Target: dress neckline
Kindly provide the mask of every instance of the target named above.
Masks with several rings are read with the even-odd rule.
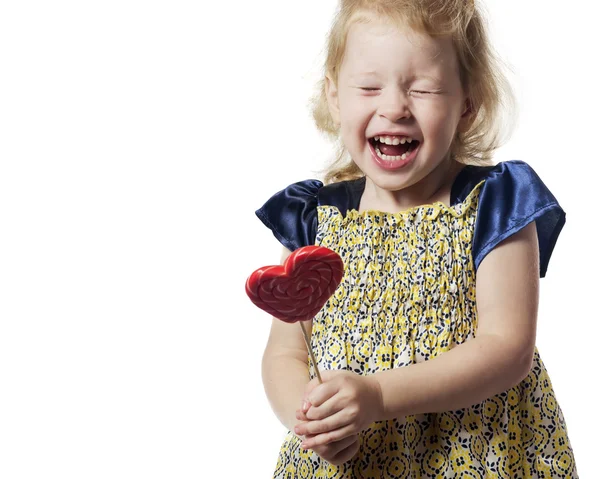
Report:
[[[477,167],[473,165],[464,165],[457,173],[453,181],[451,188],[449,206],[440,201],[419,205],[394,213],[371,209],[359,212],[360,202],[366,186],[366,176],[353,180],[348,180],[344,182],[348,194],[347,213],[351,211],[357,215],[368,214],[401,215],[413,212],[417,210],[436,207],[448,210],[452,210],[455,205],[459,202],[459,195],[463,189],[465,182],[467,178],[466,174],[468,170]]]

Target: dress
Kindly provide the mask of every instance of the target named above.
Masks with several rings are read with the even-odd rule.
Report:
[[[325,186],[317,179],[296,183],[274,195],[255,213],[290,251],[309,244],[322,245],[339,253],[346,270],[340,286],[313,320],[312,345],[320,370],[350,370],[363,376],[428,360],[475,336],[477,324],[475,277],[480,262],[498,243],[536,220],[540,251],[540,277],[544,277],[554,245],[565,221],[565,212],[531,167],[518,160],[487,167],[467,166],[457,176],[452,187],[450,207],[440,202],[394,214],[374,211],[357,212],[365,178]],[[300,448],[301,441],[292,431],[288,433],[280,449],[274,479],[316,478],[321,477],[341,479],[500,478],[514,479],[578,477],[563,415],[555,396],[548,374],[536,348],[532,370],[519,385],[469,408],[441,413],[424,414],[374,423],[360,434],[360,450],[352,460],[338,467],[327,463],[312,451]],[[314,378],[314,365],[310,364],[310,375]]]

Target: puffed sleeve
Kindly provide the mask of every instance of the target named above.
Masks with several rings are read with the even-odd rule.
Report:
[[[520,230],[535,220],[538,236],[540,260],[540,278],[545,276],[550,258],[558,237],[565,223],[565,213],[555,198],[532,168],[522,161],[507,161],[497,165],[489,172],[480,195],[478,212],[473,241],[473,255],[476,270],[485,256],[502,241]]]
[[[317,220],[318,193],[323,184],[320,180],[311,179],[295,183],[276,193],[260,208],[255,212],[258,217],[273,233],[276,238],[288,249],[292,251],[304,246],[313,245],[316,237]]]

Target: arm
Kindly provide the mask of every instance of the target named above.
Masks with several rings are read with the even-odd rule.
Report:
[[[429,361],[373,375],[380,387],[382,407],[379,420],[414,414],[447,411],[468,407],[514,386],[527,376],[531,368],[535,343],[538,302],[539,274],[539,252],[535,221],[502,242],[488,254],[481,263],[477,273],[476,294],[478,321],[476,337]]]
[[[539,250],[535,223],[531,223],[519,232],[508,238],[487,254],[478,269],[476,289],[478,324],[475,337],[433,359],[421,363],[364,376],[347,371],[323,371],[324,384],[318,385],[314,380],[308,384],[306,393],[311,406],[306,415],[309,421],[298,425],[295,431],[298,435],[309,434],[315,436],[304,441],[302,447],[310,449],[342,439],[365,429],[373,422],[422,413],[443,412],[469,407],[518,384],[530,371],[535,346],[539,277]]]
[[[308,353],[299,324],[294,323],[290,324],[273,318],[270,334],[262,361],[262,378],[266,394],[273,410],[280,421],[288,430],[293,430],[295,425],[298,421],[296,417],[296,410],[300,407],[306,385],[309,381],[308,362]],[[282,265],[291,252],[285,248],[281,260]],[[308,331],[312,331],[312,321],[306,321]]]

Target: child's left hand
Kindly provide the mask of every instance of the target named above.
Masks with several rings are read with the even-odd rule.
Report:
[[[382,415],[382,403],[381,392],[378,382],[372,377],[359,375],[350,371],[321,371],[323,384],[319,384],[317,378],[310,381],[305,390],[304,401],[308,403],[308,408],[297,410],[296,417],[302,421],[294,429],[297,435],[306,437],[302,444],[303,449],[307,449],[337,441],[358,433],[367,428]]]

